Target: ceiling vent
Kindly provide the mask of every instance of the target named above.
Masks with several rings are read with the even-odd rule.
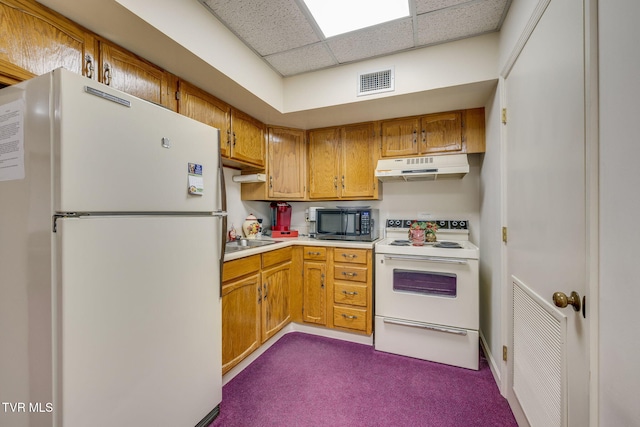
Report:
[[[394,91],[394,68],[389,68],[391,69],[380,70],[367,73],[359,74],[358,96],[366,95],[390,91]]]

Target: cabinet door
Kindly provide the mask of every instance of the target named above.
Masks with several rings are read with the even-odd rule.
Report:
[[[342,144],[340,187],[340,194],[341,198],[372,198],[375,194],[376,184],[377,180],[374,175],[375,165],[375,132],[373,123],[368,123],[364,124],[344,127],[344,136]]]
[[[232,109],[231,123],[232,135],[230,155],[231,159],[264,168],[265,164],[266,126],[262,123],[250,116],[238,110]]]
[[[266,341],[290,322],[291,315],[290,312],[291,261],[271,268],[262,270],[262,275],[262,342]]]
[[[303,130],[273,127],[269,129],[267,170],[268,174],[269,198],[278,199],[305,198],[306,188],[306,148]]]
[[[59,14],[32,1],[18,0],[1,0],[0,5],[0,75],[0,82],[11,84],[36,76],[44,74],[54,69],[62,67],[79,74],[94,78],[95,72],[95,39],[91,33],[87,32]]]
[[[242,279],[225,283],[222,289],[222,374],[226,373],[252,352],[260,346],[261,342],[260,320],[261,312],[261,299],[258,293],[258,289],[260,285],[260,274],[256,273]]]
[[[223,156],[228,157],[230,148],[231,107],[218,99],[196,87],[184,81],[180,81],[179,86],[180,98],[178,102],[178,112],[181,114],[214,127],[220,129],[221,133],[220,138],[220,151]]]
[[[308,173],[309,171],[309,199],[334,199],[338,197],[338,178],[340,167],[341,128],[328,128],[324,129],[309,131]]]
[[[429,153],[462,151],[462,112],[450,112],[434,114],[429,115],[422,118],[422,132],[421,153],[429,154]]]
[[[323,262],[304,261],[303,299],[303,321],[322,325],[326,325],[327,321],[326,316],[326,264]]]
[[[101,82],[114,88],[154,103],[167,106],[168,86],[165,71],[110,42],[100,41],[100,78]]]
[[[418,118],[403,118],[381,122],[381,157],[396,157],[417,155],[419,147],[418,138],[419,126],[420,122]]]

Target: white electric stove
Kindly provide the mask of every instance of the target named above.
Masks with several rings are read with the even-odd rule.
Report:
[[[469,239],[468,222],[459,220],[437,220],[437,242],[415,245],[409,241],[409,227],[414,220],[390,219],[386,223],[385,238],[375,245],[376,274],[375,279],[375,328],[374,343],[376,350],[418,358],[477,370],[479,354],[479,288],[478,266],[479,250]]]

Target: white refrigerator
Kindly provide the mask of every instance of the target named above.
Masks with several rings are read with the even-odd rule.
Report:
[[[23,426],[206,426],[217,416],[222,397],[220,280],[226,222],[224,182],[220,160],[218,130],[60,68],[48,74],[0,90],[0,403],[0,425]]]

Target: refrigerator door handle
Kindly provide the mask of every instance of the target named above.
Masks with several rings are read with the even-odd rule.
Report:
[[[219,270],[219,284],[220,298],[222,295],[224,258],[226,250],[227,211],[226,185],[225,181],[220,146],[220,131],[218,128],[218,167],[220,195],[221,210],[218,214],[222,217],[220,235],[220,247]]]

